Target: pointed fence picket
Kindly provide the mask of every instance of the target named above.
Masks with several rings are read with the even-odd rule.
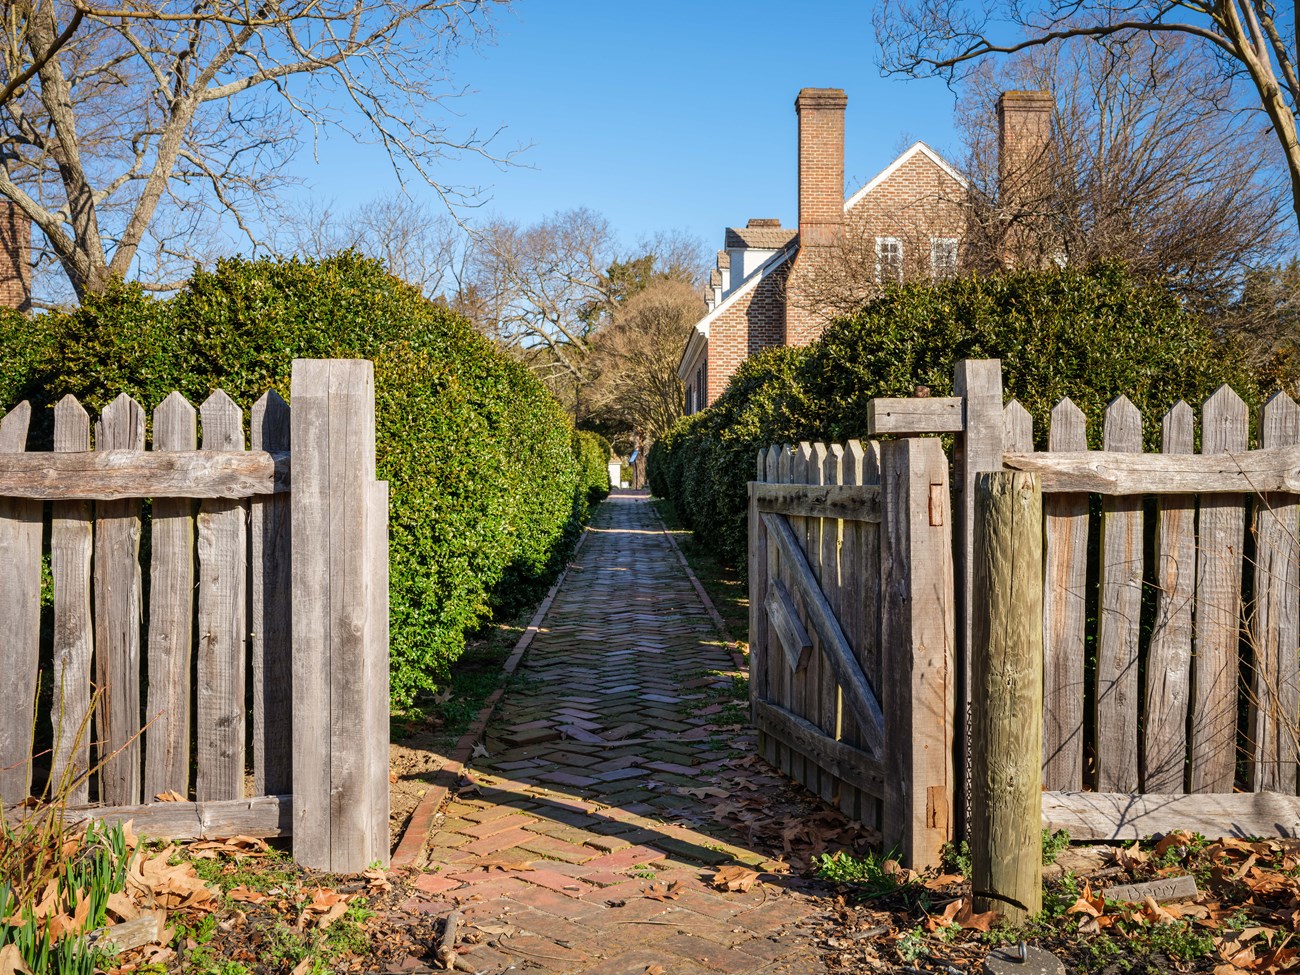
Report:
[[[250,432],[242,409],[218,389],[197,410],[176,391],[156,406],[147,450],[145,409],[125,394],[106,405],[92,432],[87,411],[70,395],[55,405],[52,453],[26,452],[32,410],[25,402],[0,418],[0,616],[0,669],[14,698],[0,712],[0,802],[10,816],[32,796],[65,796],[74,817],[132,818],[141,832],[170,837],[294,834],[295,856],[305,866],[350,873],[388,856],[387,787],[387,729],[387,491],[375,478],[373,380],[369,362],[295,361],[295,411],[272,391],[253,405]],[[40,675],[41,548],[45,502],[49,502],[52,593],[52,672]],[[336,613],[350,625],[294,633],[305,602],[321,617]],[[38,681],[51,687],[48,724],[36,729]],[[315,691],[295,709],[297,686]],[[141,550],[148,541],[148,567],[142,571]]]

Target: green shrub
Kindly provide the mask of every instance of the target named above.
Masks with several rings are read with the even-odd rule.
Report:
[[[605,438],[593,432],[580,430],[573,433],[573,451],[578,463],[579,471],[579,488],[585,492],[585,499],[588,506],[593,506],[608,496],[610,491],[609,464],[612,454],[612,447]]]
[[[681,421],[655,445],[649,461],[652,491],[673,501],[684,521],[735,565],[745,567],[747,480],[753,479],[757,451],[773,443],[865,438],[867,406],[873,396],[910,396],[917,385],[930,386],[935,396],[951,395],[953,367],[962,358],[1001,358],[1006,396],[1018,398],[1034,417],[1036,442],[1045,445],[1051,407],[1067,394],[1086,414],[1091,445],[1100,446],[1103,408],[1112,398],[1125,393],[1142,412],[1147,449],[1158,449],[1160,417],[1181,397],[1197,408],[1221,383],[1228,382],[1253,406],[1261,392],[1239,349],[1223,342],[1164,291],[1135,282],[1114,266],[1102,266],[1085,271],[1021,272],[993,278],[964,278],[936,284],[909,283],[868,304],[859,314],[832,322],[818,341],[805,349],[774,349],[750,358],[737,373],[724,393],[709,409]]]
[[[211,272],[197,271],[185,288],[169,300],[153,300],[132,286],[120,286],[71,313],[40,316],[17,325],[0,317],[0,355],[22,365],[0,380],[0,409],[26,397],[44,407],[71,392],[94,414],[121,391],[134,396],[150,410],[175,388],[197,405],[219,386],[246,409],[269,387],[288,395],[292,359],[299,357],[359,357],[374,360],[376,384],[378,475],[390,483],[392,699],[401,706],[442,682],[463,647],[465,634],[482,625],[493,611],[526,601],[553,573],[574,539],[585,504],[577,505],[578,466],[572,451],[572,427],[557,402],[525,368],[500,352],[465,320],[385,273],[381,265],[352,253],[325,260],[224,260]]]

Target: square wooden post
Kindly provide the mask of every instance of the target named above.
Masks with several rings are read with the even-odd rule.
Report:
[[[955,516],[956,647],[958,684],[956,737],[958,758],[957,836],[967,836],[966,817],[968,811],[971,768],[970,745],[972,596],[975,479],[978,472],[1001,471],[1004,445],[1004,411],[1001,360],[962,360],[954,367],[954,394],[964,400],[962,430],[955,438],[953,467],[956,491]]]
[[[360,872],[374,862],[389,862],[388,795],[387,491],[375,478],[375,413],[372,363],[361,360],[294,360],[291,384],[291,480],[293,684],[293,843],[295,860],[303,866],[340,873]]]
[[[885,763],[887,779],[895,783],[893,795],[886,799],[883,829],[885,847],[896,847],[914,869],[939,864],[941,847],[953,837],[955,791],[953,749],[956,680],[951,506],[947,461],[939,439],[917,437],[886,442],[881,445],[882,489],[882,674],[881,701],[885,717]]]

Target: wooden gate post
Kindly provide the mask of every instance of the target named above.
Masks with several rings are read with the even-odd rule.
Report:
[[[1020,925],[1041,910],[1041,843],[1042,809],[1041,776],[1043,683],[1042,499],[1039,475],[1020,472],[981,473],[976,479],[973,581],[974,589],[972,648],[972,799],[970,841],[975,912],[998,910],[1011,924]]]
[[[885,768],[896,785],[884,804],[884,846],[897,848],[911,866],[918,869],[939,863],[943,844],[952,839],[954,790],[953,749],[955,690],[954,615],[951,510],[947,461],[938,437],[901,439],[881,444],[882,519],[881,562],[882,675],[881,701],[885,717]]]
[[[972,560],[973,556],[975,479],[978,472],[1002,470],[1004,431],[1003,385],[1000,359],[962,360],[954,367],[954,394],[963,400],[962,430],[955,438],[953,467],[956,484],[955,580],[957,593],[956,628],[958,686],[957,707],[958,797],[956,805],[958,835],[965,836],[970,832],[965,821],[969,807],[971,766],[970,743],[972,601]]]
[[[294,360],[291,384],[291,480],[293,684],[293,844],[295,860],[303,866],[340,873],[361,872],[375,861],[388,864],[388,784],[387,486],[375,481],[375,413],[372,363],[361,360]]]

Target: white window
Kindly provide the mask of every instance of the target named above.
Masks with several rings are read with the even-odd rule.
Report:
[[[931,271],[934,279],[939,280],[950,278],[956,275],[958,270],[958,254],[959,242],[957,238],[942,238],[936,237],[931,239]]]
[[[877,262],[876,269],[877,281],[881,283],[902,281],[903,271],[903,246],[901,240],[891,237],[876,237]]]

